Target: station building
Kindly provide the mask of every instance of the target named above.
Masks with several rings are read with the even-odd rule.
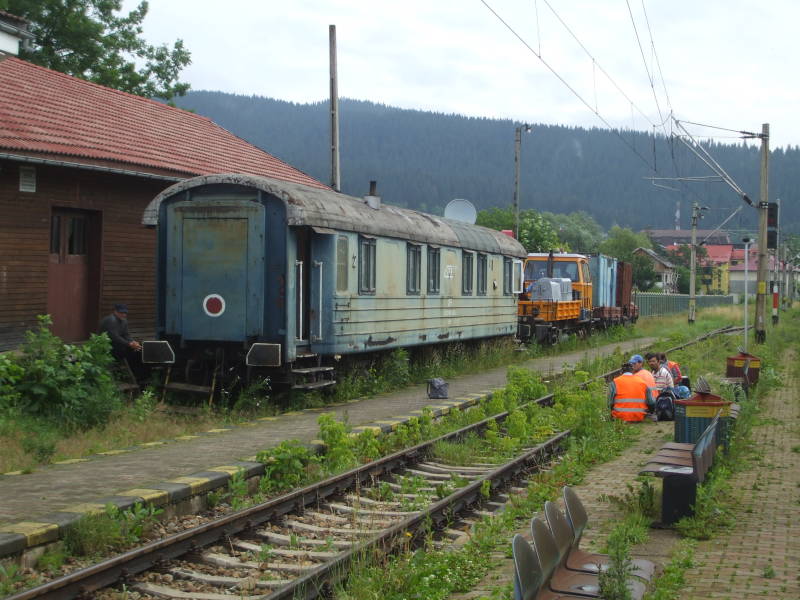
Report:
[[[244,173],[325,188],[325,184],[241,139],[202,116],[154,101],[108,88],[28,63],[15,56],[17,46],[7,38],[26,39],[25,22],[0,11],[0,99],[0,351],[16,348],[24,338],[24,332],[36,325],[37,314],[51,314],[54,332],[67,342],[85,340],[116,301],[130,306],[130,331],[136,337],[152,337],[155,323],[155,231],[140,224],[145,206],[161,191],[184,178],[213,173]]]

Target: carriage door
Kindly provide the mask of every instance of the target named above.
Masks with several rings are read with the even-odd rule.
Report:
[[[52,214],[51,221],[48,275],[48,312],[53,320],[52,332],[66,342],[80,341],[88,338],[90,332],[94,330],[97,318],[98,284],[97,268],[99,251],[99,219],[95,213],[84,211],[55,209]]]
[[[309,331],[310,317],[309,313],[310,303],[310,257],[310,236],[308,227],[295,228],[295,236],[297,245],[295,267],[295,334],[297,342],[307,342],[309,338]]]

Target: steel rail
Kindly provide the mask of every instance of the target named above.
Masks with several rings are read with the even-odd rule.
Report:
[[[314,483],[263,503],[222,517],[218,519],[144,545],[70,574],[8,597],[4,600],[26,600],[42,598],[50,600],[67,600],[88,594],[152,568],[158,564],[175,558],[275,519],[294,510],[300,510],[325,498],[370,481],[376,477],[421,460],[429,449],[438,442],[458,439],[469,433],[482,431],[493,421],[499,423],[505,420],[509,413],[505,411],[436,438],[399,451],[319,482]],[[555,395],[550,394],[528,402],[545,406],[552,405]],[[471,484],[460,490],[473,490]]]
[[[289,584],[276,590],[269,595],[269,600],[285,600],[299,598],[311,599],[320,595],[320,590],[346,577],[348,564],[370,550],[381,548],[387,550],[396,545],[398,540],[405,532],[419,531],[429,519],[438,526],[452,515],[480,501],[483,486],[487,481],[497,487],[528,469],[531,463],[539,463],[558,450],[561,443],[570,435],[570,431],[566,430],[557,434],[546,441],[495,469],[417,514],[406,519],[387,529],[374,538],[357,545],[331,561],[294,580]]]
[[[500,423],[510,415],[505,411],[436,438],[396,452],[387,456],[249,508],[225,516],[219,519],[147,544],[41,585],[10,596],[4,600],[29,600],[34,599],[67,600],[88,594],[152,568],[157,565],[269,521],[371,480],[376,477],[422,459],[427,451],[437,442],[458,439],[471,432],[481,432],[492,421]],[[331,562],[317,568],[270,594],[270,600],[299,596],[307,598],[317,595],[320,587],[344,576],[344,567],[359,554],[382,544],[386,547],[393,545],[390,541],[428,519],[438,522],[478,500],[484,481],[506,480],[518,473],[528,464],[559,445],[570,433],[565,431],[474,481],[416,515],[398,523],[376,537],[345,552]],[[667,353],[677,351],[717,335],[743,329],[729,325],[667,350]],[[579,385],[584,389],[593,381],[612,378],[621,371],[615,369]],[[553,393],[529,402],[546,406],[554,404]]]

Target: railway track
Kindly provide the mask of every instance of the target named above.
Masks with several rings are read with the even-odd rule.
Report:
[[[345,576],[349,562],[371,550],[388,551],[399,543],[406,544],[429,527],[442,530],[458,515],[472,511],[492,493],[495,507],[502,503],[501,490],[520,480],[559,453],[570,431],[561,432],[534,447],[524,448],[513,459],[501,464],[484,462],[463,466],[446,465],[428,459],[436,442],[457,440],[471,433],[481,433],[492,421],[503,422],[509,413],[503,413],[258,505],[150,543],[107,560],[14,595],[7,600],[92,598],[99,590],[120,583],[146,597],[203,600],[234,598],[312,598]],[[543,405],[553,404],[552,394],[533,401]]]
[[[93,598],[98,591],[120,583],[144,597],[196,600],[222,600],[238,598],[279,600],[317,597],[346,576],[351,561],[372,551],[388,552],[398,545],[408,544],[431,527],[440,532],[444,541],[460,533],[447,527],[455,518],[480,518],[493,509],[498,510],[508,498],[502,491],[512,485],[525,486],[525,477],[553,459],[561,450],[570,431],[564,431],[533,447],[523,448],[514,458],[502,464],[479,462],[462,466],[439,463],[429,457],[437,442],[458,440],[471,433],[480,433],[493,421],[501,424],[509,413],[500,414],[266,502],[148,544],[12,596],[6,600]],[[728,326],[666,351],[673,352],[716,335],[730,333],[743,329]],[[532,401],[545,406],[553,404],[553,394]],[[598,376],[607,379],[618,374],[617,369]]]

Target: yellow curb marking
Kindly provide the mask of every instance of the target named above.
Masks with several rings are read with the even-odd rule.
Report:
[[[23,474],[23,471],[19,470],[20,471],[17,471],[7,472],[2,475],[12,476],[19,475]]]
[[[161,441],[153,441],[155,442],[150,442],[138,444],[138,446],[143,447],[152,447],[162,445],[166,443],[167,442]]]
[[[290,412],[286,412],[281,416],[293,416],[302,415],[303,413],[303,411],[288,411]]]
[[[207,469],[208,471],[217,472],[224,472],[230,474],[231,476],[235,475],[240,471],[244,472],[243,468],[231,465],[225,465],[223,466],[219,466]]]
[[[52,463],[53,464],[58,465],[73,464],[77,463],[88,462],[89,459],[83,458],[80,458],[76,459],[66,459]]]
[[[186,441],[198,438],[200,436],[192,435],[182,435],[184,436],[179,436],[173,439],[181,441]]]
[[[363,432],[363,431],[370,430],[378,434],[382,433],[382,428],[378,426],[360,426],[354,428],[350,435],[352,437],[356,436]]]
[[[406,422],[402,419],[385,419],[387,420],[375,421],[375,423],[379,423],[382,425],[389,425],[392,429],[393,432],[399,424]]]
[[[25,536],[27,541],[27,546],[34,546],[58,539],[58,525],[53,523],[26,521],[22,522],[5,525],[0,529],[0,532],[7,533],[17,533]]]
[[[318,439],[313,439],[315,440],[311,440],[309,443],[313,445],[319,445],[324,446],[325,444],[326,443],[322,440]]]
[[[271,416],[267,416],[269,417],[262,417],[257,420],[261,421],[272,421],[277,420],[277,417]]]
[[[83,513],[88,515],[101,514],[105,512],[105,504],[87,502],[89,503],[81,503],[63,508],[60,510],[64,512]]]
[[[97,453],[100,455],[107,456],[109,456],[116,455],[126,453],[131,451],[127,449],[122,449],[120,450],[111,450]]]
[[[188,476],[186,477],[178,477],[173,479],[167,480],[170,483],[175,483],[189,485],[193,494],[200,492],[201,487],[209,483],[211,479],[199,477],[197,478]]]
[[[226,432],[232,430],[229,428],[219,428],[215,429],[212,429],[205,432],[206,433],[221,433]]]
[[[159,505],[168,503],[169,499],[169,494],[166,490],[161,490],[141,488],[132,489],[120,492],[115,495],[127,497],[140,497],[145,501],[152,504]]]

